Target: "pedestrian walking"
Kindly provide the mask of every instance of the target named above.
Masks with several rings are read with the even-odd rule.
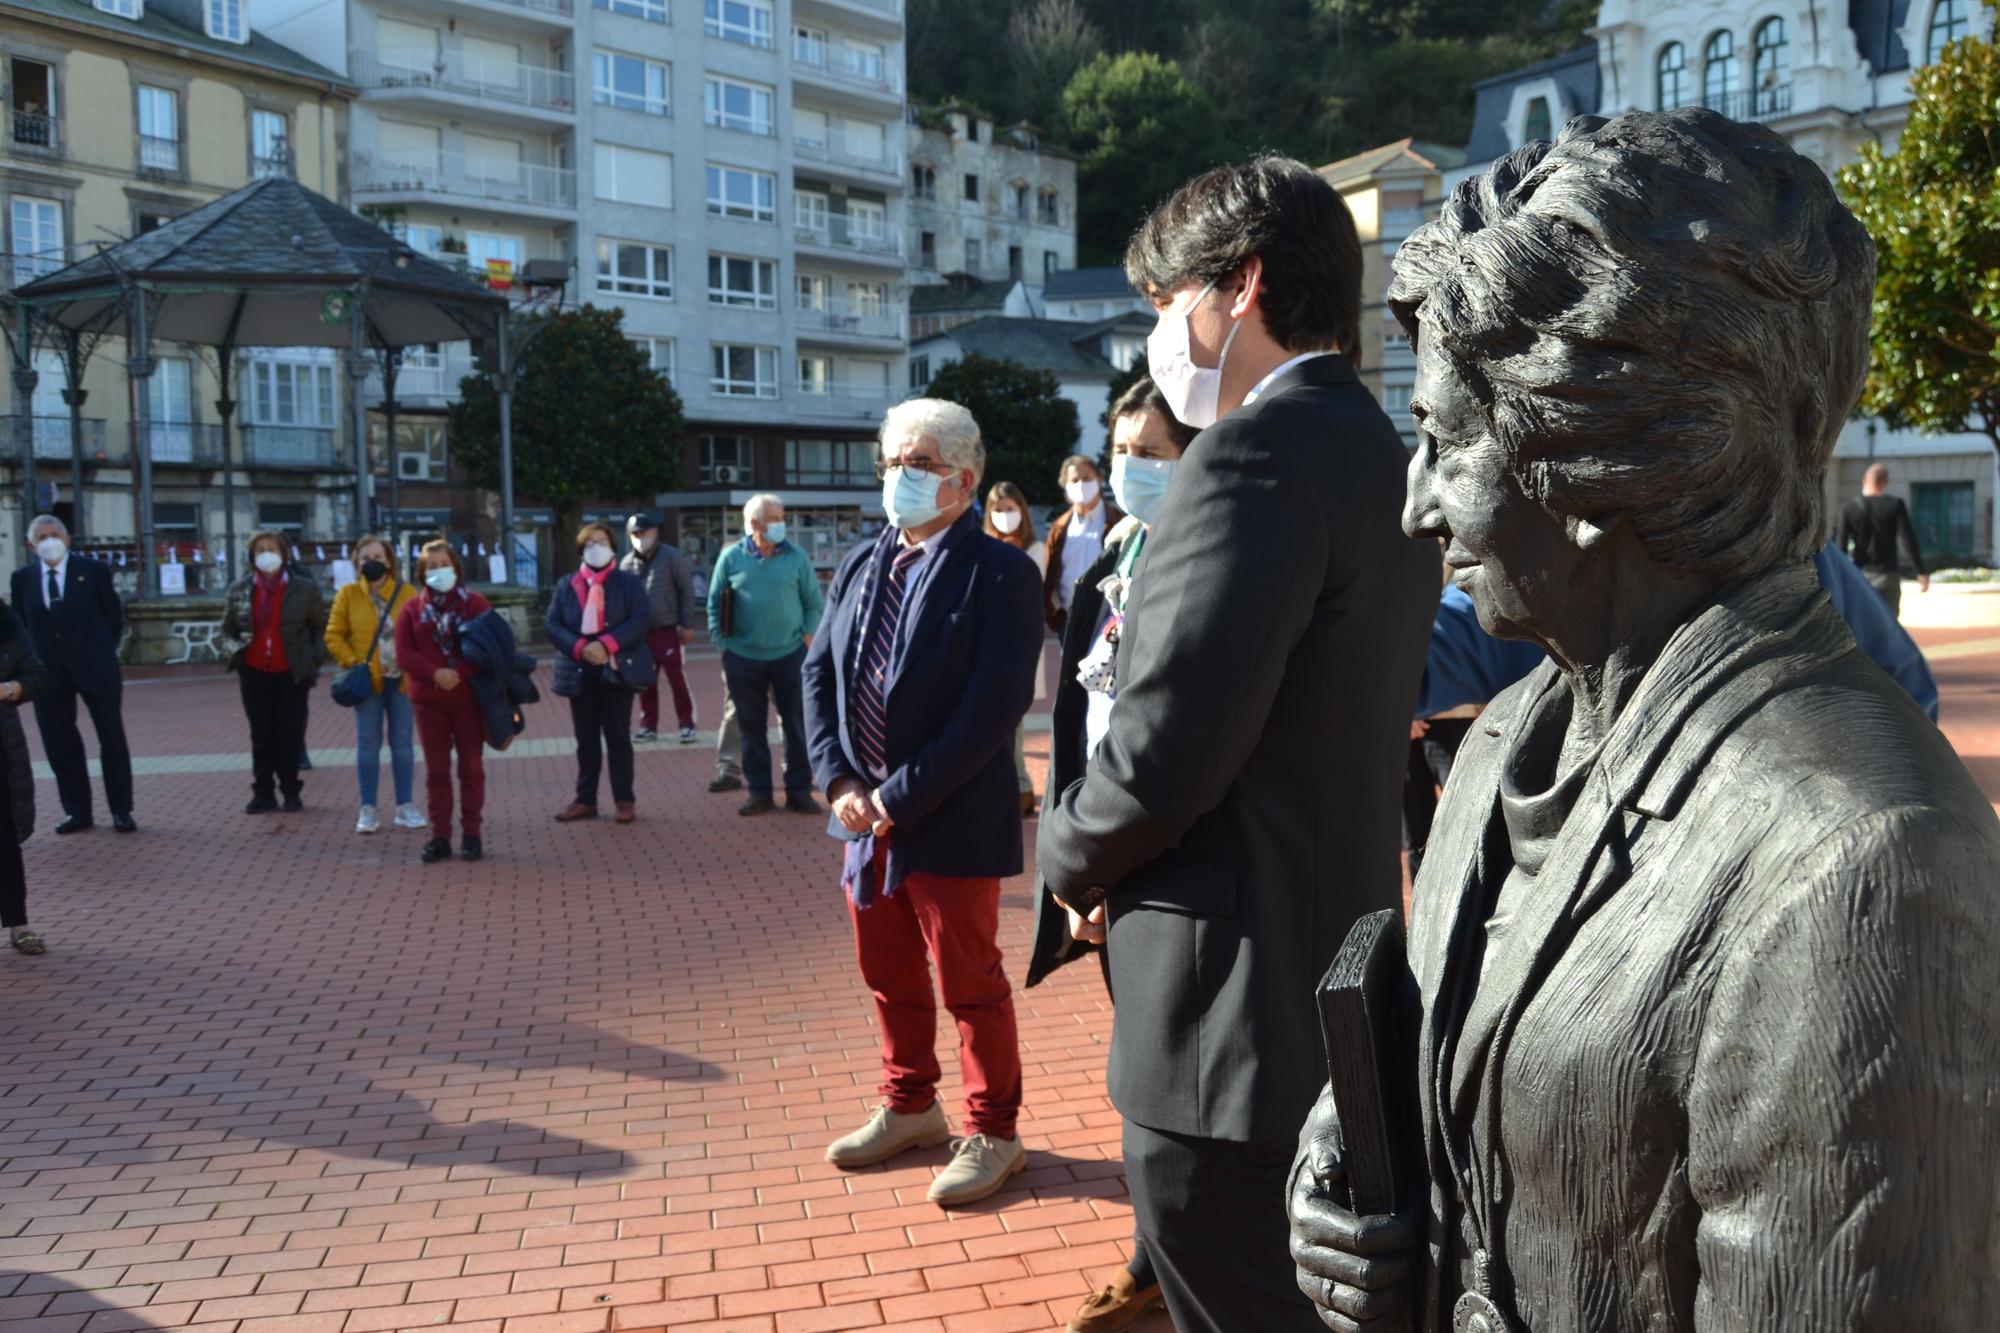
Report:
[[[20,849],[35,829],[35,782],[32,760],[19,714],[20,704],[35,701],[46,686],[46,671],[21,620],[8,608],[0,605],[0,781],[6,785],[0,796],[0,922],[7,930],[11,947],[24,955],[36,956],[46,953],[46,941],[30,927],[27,910],[25,866]]]
[[[1863,494],[1842,508],[1834,545],[1850,557],[1889,606],[1892,615],[1899,617],[1902,577],[1897,548],[1900,540],[1915,572],[1920,591],[1927,592],[1930,580],[1905,500],[1888,493],[1890,477],[1886,464],[1874,463],[1864,473]]]
[[[123,630],[122,606],[109,565],[71,552],[69,531],[60,519],[46,513],[30,520],[27,542],[35,557],[12,575],[12,605],[48,678],[33,699],[36,718],[64,814],[54,832],[67,835],[92,829],[95,822],[86,751],[76,722],[79,702],[88,710],[97,736],[106,801],[115,831],[136,832],[131,756],[122,720],[122,674],[117,654]]]
[[[452,857],[453,758],[456,754],[462,859],[475,862],[483,856],[482,819],[485,785],[482,747],[485,737],[485,714],[468,680],[478,670],[465,659],[460,635],[466,622],[491,609],[486,599],[464,586],[462,560],[447,540],[434,540],[421,547],[417,567],[426,591],[406,604],[395,621],[396,653],[404,672],[426,766],[428,818],[432,831],[419,856],[426,865]]]
[[[418,596],[417,590],[402,579],[389,544],[379,536],[367,535],[352,548],[359,578],[337,591],[325,630],[325,644],[336,665],[345,672],[366,665],[373,691],[353,707],[356,727],[356,765],[360,801],[355,832],[365,835],[378,831],[379,758],[386,729],[396,807],[392,824],[398,828],[424,828],[428,822],[413,800],[414,769],[413,712],[396,649],[394,625],[403,608]]]
[[[647,590],[639,574],[616,568],[612,533],[607,524],[587,523],[576,535],[581,564],[573,576],[558,581],[543,624],[555,652],[553,693],[568,699],[577,748],[577,778],[573,800],[554,816],[562,824],[594,818],[605,755],[609,751],[610,785],[618,824],[631,823],[637,817],[631,713],[635,690],[629,679],[653,680],[656,672],[648,646],[649,615]]]
[[[1081,454],[1065,459],[1059,470],[1059,481],[1069,505],[1050,525],[1043,575],[1044,617],[1049,629],[1061,636],[1076,582],[1100,554],[1105,534],[1125,516],[1102,498],[1101,476],[1096,461]]]
[[[678,548],[661,540],[662,517],[653,511],[633,513],[626,524],[630,550],[619,567],[638,576],[646,586],[650,623],[647,640],[657,671],[666,677],[671,690],[681,745],[691,744],[697,739],[695,705],[684,674],[683,649],[694,636],[700,608],[693,592],[693,565]],[[657,677],[639,691],[640,726],[633,739],[644,742],[657,739],[660,716],[660,692]]]
[[[745,537],[722,551],[710,582],[707,612],[709,635],[722,651],[725,681],[740,727],[740,762],[749,797],[738,812],[749,817],[775,809],[772,764],[768,735],[770,709],[774,702],[783,731],[787,809],[800,813],[817,813],[821,808],[811,795],[812,775],[804,733],[800,670],[821,618],[824,597],[807,554],[788,540],[782,501],[776,495],[758,494],[744,504]]]
[[[296,564],[290,542],[284,534],[266,530],[252,534],[247,547],[252,571],[229,586],[218,638],[226,646],[228,668],[236,672],[252,745],[253,791],[245,812],[254,815],[280,809],[289,814],[303,810],[300,758],[304,753],[308,698],[326,653],[325,634],[328,617],[325,595],[315,579]]]
[[[950,1208],[986,1198],[1026,1165],[1016,1123],[1022,1096],[1022,1066],[1013,1000],[997,939],[1000,881],[1022,870],[1021,812],[1012,795],[1009,737],[1031,700],[1033,665],[1040,650],[1038,580],[1024,553],[984,536],[972,507],[985,459],[978,426],[962,405],[919,398],[890,409],[881,432],[886,531],[849,554],[834,578],[828,629],[807,656],[807,709],[815,768],[834,810],[828,832],[844,844],[842,872],[862,975],[873,994],[883,1043],[883,1102],[860,1128],[829,1146],[826,1160],[849,1169],[881,1162],[909,1148],[945,1143],[951,1132],[937,1095],[937,993],[957,1024],[965,1089],[964,1135],[927,1193],[932,1202]]]
[[[1036,564],[1038,578],[1046,573],[1046,545],[1038,539],[1026,498],[1020,487],[1011,482],[994,483],[986,495],[984,530],[988,536],[1021,550]],[[1017,785],[1023,817],[1034,818],[1037,806],[1032,780],[1025,761],[1025,720],[1016,728],[1013,751]],[[1046,698],[1046,688],[1040,655],[1036,658],[1032,698],[1038,702]]]

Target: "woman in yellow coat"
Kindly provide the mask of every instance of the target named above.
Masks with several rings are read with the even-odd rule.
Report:
[[[413,712],[396,659],[394,618],[416,594],[414,587],[400,580],[391,548],[383,538],[366,536],[353,549],[360,578],[337,591],[325,632],[325,643],[342,671],[367,661],[375,692],[353,709],[356,721],[356,763],[360,792],[360,805],[355,832],[368,835],[378,830],[379,755],[386,720],[396,803],[393,824],[400,828],[425,828],[429,822],[413,801]]]

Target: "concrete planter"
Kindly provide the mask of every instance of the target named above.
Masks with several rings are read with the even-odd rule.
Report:
[[[2000,583],[1945,583],[1933,581],[1928,592],[1921,592],[1914,581],[1906,580],[1902,585],[1901,620],[1906,627],[1933,629],[1992,629],[2000,632]]]
[[[225,607],[222,595],[153,598],[125,603],[126,630],[120,659],[131,666],[221,662],[214,643]],[[518,640],[527,645],[541,641],[540,595],[536,590],[511,587],[474,585],[510,623]]]

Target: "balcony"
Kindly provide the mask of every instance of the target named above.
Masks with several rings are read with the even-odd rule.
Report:
[[[71,420],[67,415],[35,415],[33,419],[33,456],[39,462],[68,463],[72,458]],[[120,441],[116,447],[107,443],[106,422],[102,419],[86,418],[81,421],[84,462],[92,464],[121,463],[126,460],[126,452]],[[13,457],[18,417],[0,417],[0,456]]]
[[[882,303],[852,302],[838,298],[826,298],[812,305],[800,305],[796,311],[798,337],[805,341],[844,341],[851,338],[900,340],[903,332],[903,311],[898,307]]]
[[[353,155],[353,188],[359,202],[415,202],[427,197],[440,202],[472,200],[538,209],[548,212],[574,213],[576,205],[575,171],[512,160],[469,157],[461,152],[421,150],[357,150]]]
[[[155,465],[210,467],[221,466],[221,428],[215,424],[172,421],[155,421],[148,423],[146,438],[147,454]]]
[[[826,172],[843,179],[856,180],[879,189],[900,189],[903,181],[903,163],[901,158],[893,154],[870,156],[846,149],[842,124],[835,120],[824,138],[795,134],[793,140],[794,154],[800,160],[821,164]]]
[[[58,124],[55,116],[43,111],[13,107],[11,114],[10,141],[16,149],[26,154],[39,157],[51,157],[59,155]]]
[[[1703,97],[1703,106],[1738,122],[1759,122],[1787,115],[1792,109],[1792,84],[1784,83],[1753,89],[1737,90]]]
[[[797,41],[794,46],[793,64],[794,76],[841,91],[901,104],[901,84],[890,62],[880,57],[865,57],[855,52],[817,42]]]
[[[139,138],[139,164],[142,170],[163,173],[178,173],[181,169],[181,153],[179,139],[172,137],[141,134]]]
[[[882,36],[901,36],[904,7],[903,0],[795,0],[795,18],[814,17]]]
[[[574,115],[575,80],[572,72],[528,63],[486,59],[455,49],[408,49],[350,52],[351,77],[371,101],[405,100],[439,102],[455,106],[477,103],[480,111],[491,109],[488,104],[538,113],[553,113],[566,118]]]
[[[339,455],[335,429],[327,427],[263,424],[245,424],[241,431],[241,444],[236,459],[241,465],[256,468],[330,470],[340,467],[343,461]]]
[[[894,399],[886,387],[865,388],[834,383],[796,382],[789,386],[791,401],[797,415],[816,418],[832,418],[851,421],[879,422]]]
[[[401,0],[402,6],[454,19],[461,19],[469,12],[479,13],[510,27],[525,25],[573,30],[575,21],[576,0]]]

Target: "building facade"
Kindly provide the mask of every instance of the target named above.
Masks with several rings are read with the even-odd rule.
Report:
[[[1042,290],[1043,313],[1049,319],[1088,322],[1130,313],[1153,315],[1151,303],[1133,289],[1121,268],[1115,266],[1060,270],[1048,276]]]
[[[329,198],[343,195],[350,86],[338,72],[290,49],[251,25],[240,0],[0,0],[0,67],[5,73],[6,129],[0,144],[0,216],[7,226],[0,284],[11,288],[207,203],[263,174],[288,173]],[[55,512],[81,534],[81,544],[125,572],[127,590],[136,591],[139,524],[132,461],[136,447],[148,448],[154,461],[156,554],[184,565],[190,592],[216,587],[224,530],[214,353],[160,343],[150,387],[151,438],[134,440],[123,343],[108,339],[93,349],[82,374],[82,493],[74,486],[71,423],[63,354],[43,344],[35,355],[36,383],[24,404],[7,376],[4,438],[12,442],[12,414],[32,413],[40,508]],[[353,456],[338,425],[344,389],[330,353],[256,354],[234,365],[231,395],[240,407],[235,527],[239,535],[268,526],[313,544],[352,529]],[[0,545],[18,553],[24,519],[18,460],[7,449]]]
[[[911,109],[909,241],[912,283],[938,282],[953,274],[978,282],[1022,282],[1036,295],[1050,273],[1074,267],[1076,250],[1076,164],[1074,158],[1042,146],[1034,128],[1024,124],[1004,128],[973,108],[955,107]]]
[[[1571,116],[1702,105],[1734,118],[1767,124],[1831,174],[1853,160],[1864,142],[1892,151],[1909,112],[1911,69],[1934,60],[1947,42],[1968,36],[1991,36],[1991,12],[1974,0],[1856,0],[1844,6],[1765,0],[1607,0],[1600,8],[1589,46],[1479,84],[1466,166],[1445,174],[1446,188],[1528,141],[1552,137]],[[1842,432],[1826,484],[1833,509],[1859,493],[1862,474],[1873,461],[1889,464],[1893,490],[1908,499],[1928,557],[1933,563],[1992,562],[2000,545],[2000,512],[1995,511],[2000,462],[1983,435],[1928,435],[1857,417]]]
[[[1062,396],[1076,405],[1079,431],[1074,450],[1096,457],[1109,457],[1109,429],[1102,419],[1109,406],[1109,385],[1144,353],[1146,339],[1156,321],[1150,313],[1143,315],[1127,314],[1089,323],[988,315],[912,343],[911,355],[913,388],[921,390],[935,371],[969,354],[1014,361],[1031,369],[1048,371],[1056,377]],[[994,477],[990,481],[1022,479]]]

